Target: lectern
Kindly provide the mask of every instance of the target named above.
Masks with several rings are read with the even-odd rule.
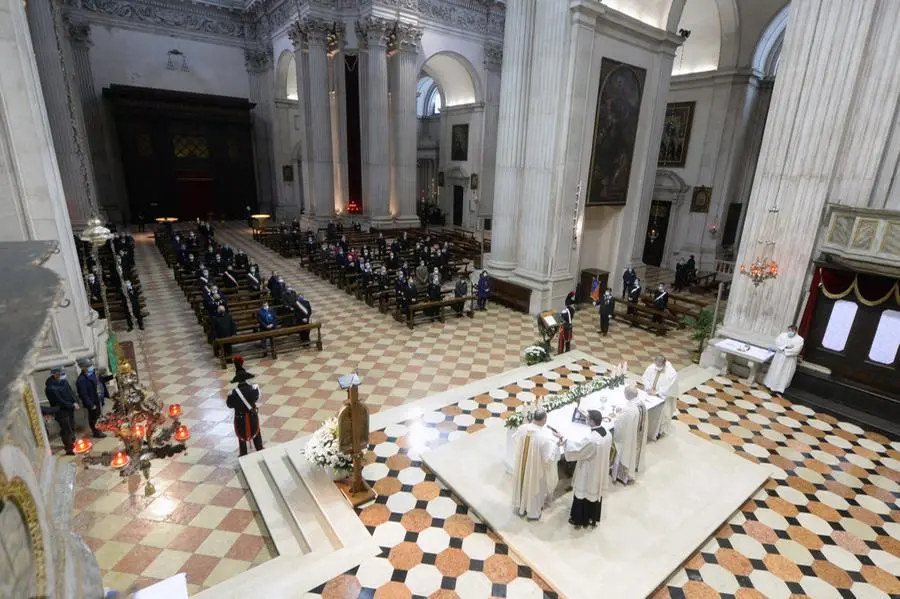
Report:
[[[337,483],[342,492],[354,508],[376,498],[376,494],[368,485],[361,475],[363,454],[368,445],[369,429],[369,415],[367,406],[359,399],[358,388],[360,381],[358,374],[354,373],[340,377],[338,381],[341,389],[347,389],[347,399],[344,405],[338,413],[338,436],[339,450],[352,456],[352,473],[349,480],[341,481]]]

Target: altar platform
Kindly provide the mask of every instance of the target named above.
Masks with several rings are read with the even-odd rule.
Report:
[[[603,503],[601,524],[595,529],[575,530],[567,521],[572,498],[571,490],[558,496],[538,521],[528,521],[514,514],[511,503],[512,480],[505,467],[506,428],[489,427],[422,454],[424,463],[501,537],[517,555],[561,594],[569,599],[590,598],[638,599],[648,596],[659,586],[741,507],[767,481],[769,471],[691,433],[685,425],[675,420],[668,436],[647,445],[645,468],[634,483],[626,487],[617,483]]]

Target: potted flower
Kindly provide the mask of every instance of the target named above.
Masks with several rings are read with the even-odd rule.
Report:
[[[314,432],[305,447],[304,454],[309,462],[322,469],[329,471],[334,479],[338,479],[348,475],[352,469],[352,459],[351,455],[340,451],[337,430],[337,418],[333,417],[323,423],[321,427]]]
[[[523,352],[523,359],[526,365],[532,365],[547,361],[550,359],[548,351],[541,345],[533,345],[525,348]]]

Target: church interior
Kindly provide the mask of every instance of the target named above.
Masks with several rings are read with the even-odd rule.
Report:
[[[0,0],[0,298],[5,393],[0,396],[0,598],[431,598],[876,599],[900,596],[900,18],[900,1],[879,0]]]

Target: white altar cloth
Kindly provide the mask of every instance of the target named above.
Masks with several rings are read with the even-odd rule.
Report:
[[[627,404],[624,394],[625,386],[620,386],[613,389],[604,389],[590,394],[582,398],[579,403],[573,403],[552,411],[548,413],[547,424],[565,438],[567,442],[567,448],[573,443],[581,440],[589,435],[590,427],[584,422],[573,422],[572,418],[575,410],[579,405],[585,410],[599,410],[604,416],[604,425],[608,430],[612,430],[615,417]],[[638,389],[638,400],[644,403],[648,411],[648,431],[656,430],[655,424],[662,415],[662,408],[666,400]],[[515,447],[511,440],[515,429],[508,429],[506,448],[506,463],[508,471],[512,471],[514,460]]]

